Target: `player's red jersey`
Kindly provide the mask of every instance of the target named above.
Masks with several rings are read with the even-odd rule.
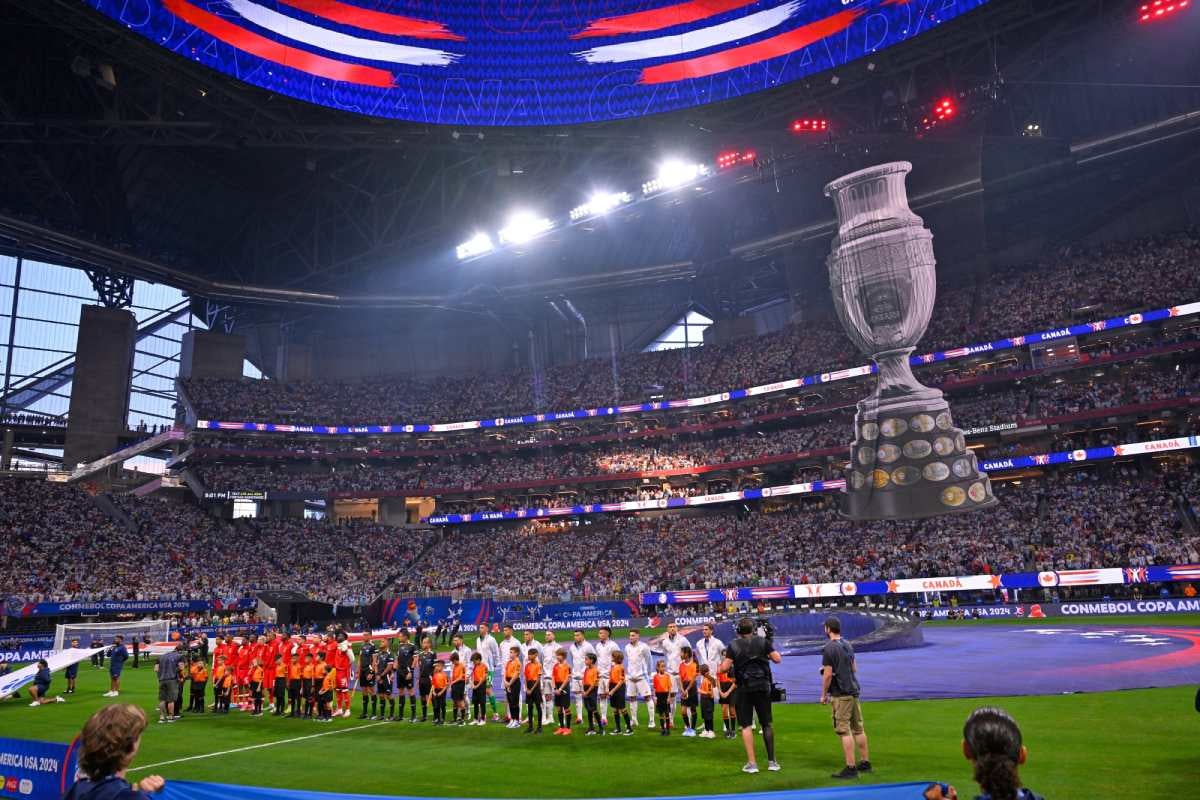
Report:
[[[333,662],[340,675],[348,675],[350,670],[351,661],[350,654],[351,652],[348,648],[345,652],[340,649],[336,649]]]
[[[248,644],[243,644],[239,649],[237,659],[238,669],[243,671],[248,670],[254,655],[252,646]]]
[[[326,654],[326,662],[331,666],[335,666],[338,649],[338,643],[332,640],[321,644]]]

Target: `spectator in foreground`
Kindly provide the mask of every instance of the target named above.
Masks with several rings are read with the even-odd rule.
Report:
[[[1027,754],[1018,725],[1006,711],[994,707],[977,708],[968,718],[963,729],[963,754],[973,765],[975,779],[983,792],[975,800],[1043,800],[1040,796],[1021,786],[1018,767],[1026,762]],[[933,783],[924,793],[926,800],[957,800],[958,796],[954,787]]]
[[[149,793],[160,791],[164,785],[163,777],[150,775],[131,785],[125,778],[125,772],[138,751],[141,736],[147,724],[144,712],[136,706],[129,704],[112,704],[102,708],[92,715],[83,727],[80,739],[79,770],[81,775],[64,796],[64,800],[145,800]]]

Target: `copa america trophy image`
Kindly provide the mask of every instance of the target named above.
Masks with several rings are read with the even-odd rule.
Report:
[[[928,325],[935,304],[936,282],[932,235],[908,206],[904,177],[913,168],[909,162],[891,162],[851,173],[829,183],[823,191],[835,204],[839,227],[828,261],[831,289],[838,316],[853,342],[878,365],[875,393],[858,403],[842,513],[851,520],[918,518],[982,508],[996,503],[988,478],[978,467],[975,455],[966,448],[963,432],[955,427],[942,391],[921,385],[912,373],[909,359]]]

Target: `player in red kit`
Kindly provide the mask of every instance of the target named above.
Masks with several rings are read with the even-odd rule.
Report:
[[[336,687],[337,709],[334,713],[348,718],[352,714],[351,710],[352,696],[350,689],[351,666],[353,651],[345,633],[340,631],[335,638],[335,652],[333,663],[336,673]]]

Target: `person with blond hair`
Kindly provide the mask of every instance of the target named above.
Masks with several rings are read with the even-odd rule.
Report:
[[[147,725],[146,716],[140,708],[131,704],[112,704],[99,709],[86,721],[80,736],[79,767],[80,776],[64,796],[64,800],[147,800],[149,794],[161,790],[166,783],[160,775],[149,775],[130,785],[124,774],[138,751],[141,736]]]

